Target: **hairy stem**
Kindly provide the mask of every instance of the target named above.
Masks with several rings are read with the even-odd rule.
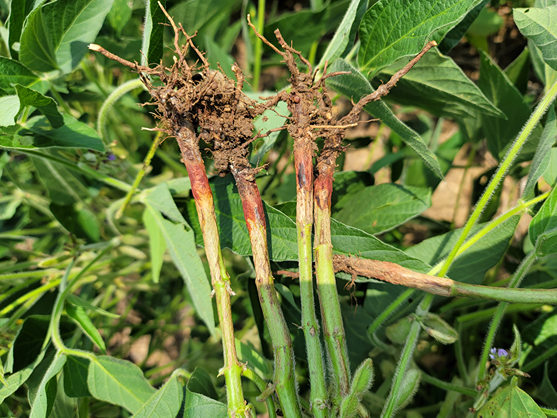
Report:
[[[269,332],[273,348],[275,365],[274,376],[274,385],[285,416],[290,417],[302,417],[296,389],[296,379],[294,365],[294,356],[290,334],[276,292],[270,266],[267,238],[267,230],[263,205],[255,180],[247,178],[243,171],[237,169],[233,166],[231,171],[235,178],[241,200],[252,247],[257,287],[262,310]]]
[[[243,395],[241,380],[242,368],[237,357],[232,317],[230,296],[233,292],[230,286],[230,279],[223,261],[212,193],[199,148],[197,139],[192,126],[185,122],[185,126],[176,134],[176,139],[180,148],[183,161],[188,171],[191,183],[191,188],[195,202],[204,242],[206,255],[211,273],[211,280],[216,301],[223,342],[224,358],[224,368],[220,371],[224,374],[227,390],[229,416],[240,417],[245,415],[247,408]]]

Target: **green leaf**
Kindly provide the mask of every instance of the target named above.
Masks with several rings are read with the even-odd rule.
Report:
[[[219,231],[221,246],[244,256],[252,255],[248,232],[246,227],[240,198],[230,176],[223,178],[213,178],[210,182],[213,192],[218,227]],[[336,254],[352,255],[357,254],[364,258],[393,262],[413,270],[425,273],[430,270],[430,266],[396,248],[384,243],[375,237],[361,230],[343,224],[331,218],[331,231],[333,248]],[[298,255],[296,225],[293,220],[282,212],[264,203],[268,228],[268,237],[270,257],[274,261],[298,261]],[[193,200],[187,208],[199,245],[203,245],[199,224]]]
[[[268,378],[270,374],[269,368],[264,358],[249,344],[244,343],[237,339],[235,339],[235,343],[236,349],[238,355],[238,359],[243,363],[247,363],[247,365],[263,378]]]
[[[540,235],[537,240],[535,248],[536,253],[537,257],[541,258],[548,256],[553,256],[557,254],[557,228],[552,229],[554,230],[547,231]]]
[[[201,261],[197,252],[194,233],[186,223],[175,224],[163,218],[160,212],[157,211],[149,202],[146,207],[158,227],[166,242],[167,247],[175,265],[179,271],[187,287],[197,313],[201,319],[205,322],[211,334],[215,335],[215,326],[214,321],[213,306],[211,298],[211,288]],[[184,228],[185,224],[188,228],[187,232]]]
[[[357,412],[357,409],[361,399],[370,388],[373,382],[374,376],[373,364],[371,359],[365,359],[358,367],[355,372],[352,380],[349,394],[343,398],[340,407],[340,418],[348,418],[356,416]]]
[[[385,328],[385,334],[389,340],[396,344],[403,345],[405,342],[410,331],[411,327],[412,320],[408,317],[402,318],[394,324],[389,326]]]
[[[319,68],[323,68],[326,62],[332,63],[336,59],[342,57],[347,48],[351,48],[354,41],[355,31],[354,29],[358,27],[359,21],[363,15],[367,6],[366,2],[359,0],[352,0],[344,16],[342,21],[338,27],[333,38],[328,45],[317,67]],[[360,19],[357,18],[359,14]]]
[[[484,114],[480,114],[482,122],[482,128],[487,140],[488,149],[495,158],[501,159],[510,145],[526,122],[529,117],[531,112],[529,107],[525,102],[521,94],[505,74],[489,56],[485,52],[480,51],[481,56],[480,67],[480,77],[478,81],[478,85],[487,98],[506,115],[507,120],[505,120]]]
[[[19,148],[33,148],[56,147],[89,149],[104,152],[105,148],[102,140],[94,129],[86,124],[68,115],[63,115],[64,119],[64,126],[57,129],[52,128],[45,117],[35,117],[26,122],[24,127],[35,134],[33,142],[35,146],[24,146]],[[16,145],[10,148],[18,148]],[[5,145],[0,143],[4,147]]]
[[[528,200],[534,198],[534,190],[538,181],[544,174],[549,167],[551,156],[551,149],[557,138],[557,121],[554,107],[550,107],[544,129],[537,149],[531,164],[529,173],[526,185],[525,185],[522,197],[523,200]]]
[[[466,283],[477,284],[481,283],[487,270],[496,265],[507,250],[510,241],[520,218],[518,214],[506,220],[484,235],[472,246],[455,259],[448,272],[447,276],[454,280]],[[448,233],[427,239],[416,245],[406,250],[407,254],[417,258],[431,265],[435,265],[448,256],[451,249],[456,243],[462,232],[461,228]],[[476,225],[472,231],[471,237],[484,227],[488,224]]]
[[[520,55],[506,67],[504,71],[507,76],[512,83],[517,87],[521,94],[525,94],[527,91],[529,77],[530,71],[530,50],[526,47]]]
[[[85,300],[75,295],[70,294],[66,297],[66,301],[77,307],[85,308],[104,316],[111,318],[116,318],[114,319],[120,318],[120,315],[114,314],[96,306]]]
[[[374,183],[374,177],[369,172],[361,171],[343,171],[334,173],[333,191],[331,199],[332,212],[334,213],[343,208],[350,199],[356,194],[368,186],[372,186]],[[294,212],[294,219],[295,217],[295,210]]]
[[[284,39],[288,42],[292,41],[294,48],[307,56],[313,43],[320,40],[322,36],[338,27],[342,20],[345,13],[349,6],[349,1],[332,2],[329,6],[317,11],[313,11],[309,9],[304,9],[293,12],[282,13],[277,17],[266,22],[264,31],[264,35],[269,41],[278,46],[274,30],[279,29]]]
[[[49,205],[49,209],[62,226],[77,237],[93,242],[98,242],[100,239],[100,226],[97,217],[89,210],[85,208],[77,208],[78,205],[60,205],[53,202]],[[52,187],[52,184],[49,188],[49,191]]]
[[[419,155],[439,178],[443,178],[439,163],[435,155],[427,147],[418,133],[410,128],[396,117],[383,101],[376,101],[365,106],[364,110],[373,116],[379,119],[401,137],[403,141]],[[332,77],[327,80],[327,85],[336,91],[346,96],[355,102],[359,101],[365,95],[371,94],[374,90],[368,80],[358,70],[342,59],[338,59],[330,67],[329,72],[347,71],[352,74]]]
[[[550,159],[548,167],[544,173],[543,177],[546,182],[552,186],[555,186],[557,183],[557,148],[552,148],[550,154]]]
[[[537,393],[537,397],[546,405],[552,408],[557,407],[557,392],[554,387],[549,377],[548,370],[549,363],[547,361],[544,365],[544,376],[541,384],[538,388]]]
[[[114,0],[59,0],[41,6],[28,15],[21,37],[20,61],[31,69],[46,72],[57,70],[69,73],[77,66],[88,50],[87,45],[94,41]]]
[[[2,113],[0,115],[0,127],[14,125],[16,120],[16,118],[19,113],[20,105],[19,98],[13,94],[9,96],[0,97],[0,108],[2,109]],[[0,133],[0,146],[5,147],[4,135]],[[0,132],[4,132],[1,129]]]
[[[389,65],[400,58],[418,53],[431,38],[440,41],[443,35],[463,19],[468,11],[477,5],[481,0],[447,0],[432,2],[405,0],[399,1],[380,1],[376,3],[367,11],[362,20],[359,31],[361,44],[358,55],[358,63],[362,72],[369,73]]]
[[[88,377],[87,381],[90,393],[96,399],[123,407],[132,413],[136,413],[157,391],[147,382],[140,368],[130,362],[107,356],[100,356],[90,362]]]
[[[80,175],[67,169],[62,165],[46,159],[31,157],[34,165],[38,172],[39,180],[43,183],[47,190],[50,198],[57,205],[70,205],[76,202],[80,202],[89,197],[89,192],[81,180]],[[64,208],[59,208],[60,218],[63,224],[68,220],[64,218],[65,212]],[[67,210],[75,215],[75,211],[73,207]]]
[[[30,365],[35,363],[37,357],[41,356],[42,347],[48,332],[49,322],[49,316],[36,316],[27,317],[12,342],[5,368],[7,372],[17,372],[24,369]]]
[[[224,72],[229,78],[233,80],[235,79],[235,75],[232,70],[232,66],[234,63],[234,58],[228,53],[224,50],[208,36],[205,36],[204,43],[207,53],[206,57],[210,64],[210,68],[214,70],[219,70],[219,64]]]
[[[157,418],[176,417],[182,405],[184,394],[183,387],[179,380],[179,375],[184,372],[179,369],[174,372],[170,378],[143,406],[139,411],[133,415],[133,418]]]
[[[517,378],[512,378],[511,384],[502,390],[482,407],[477,416],[479,418],[546,418],[546,416],[531,397],[517,386]]]
[[[335,218],[339,221],[360,229],[371,234],[376,234],[390,230],[423,212],[431,206],[431,189],[404,187],[394,184],[381,184],[363,189],[351,198],[345,205],[343,209],[336,214]]]
[[[72,398],[67,396],[64,390],[58,390],[51,413],[49,418],[63,418],[74,417],[78,415],[77,411],[79,402],[78,399]],[[61,373],[57,382],[58,387],[64,387],[67,376],[63,373]]]
[[[159,6],[157,0],[146,0],[146,5],[145,22],[143,36],[143,41],[141,50],[143,51],[141,65],[147,65],[151,63],[159,63],[163,55],[163,44],[164,26],[160,23],[166,23],[166,18],[162,10]],[[162,7],[166,7],[166,0],[161,0]]]
[[[533,245],[536,245],[539,236],[545,232],[553,229],[557,227],[557,187],[554,187],[549,196],[545,201],[539,211],[534,217],[530,223],[529,228],[529,236]]]
[[[156,222],[156,219],[148,209],[143,212],[143,222],[149,235],[149,244],[151,259],[151,269],[153,282],[158,284],[160,277],[160,272],[162,267],[164,254],[166,250],[166,245],[164,236]]]
[[[33,372],[38,364],[43,360],[46,351],[41,351],[34,361],[23,368],[7,377],[4,374],[5,383],[0,383],[0,404],[7,398],[10,396],[26,382]]]
[[[218,396],[210,377],[206,371],[198,367],[194,371],[187,385],[185,406],[184,411],[184,418],[210,417],[213,418],[228,418],[227,406],[216,400]]]
[[[36,90],[32,90],[17,83],[15,86],[20,103],[20,111],[23,111],[24,107],[29,106],[36,107],[46,116],[53,128],[59,128],[64,125],[64,119],[58,110],[56,102],[52,98],[44,96]]]
[[[483,0],[468,12],[462,21],[458,24],[446,34],[443,40],[439,45],[439,49],[443,54],[447,54],[452,48],[456,46],[463,37],[467,30],[487,4],[490,0]]]
[[[32,87],[44,93],[47,89],[46,84],[40,78],[19,62],[5,57],[0,57],[0,89],[9,94],[15,94],[16,91],[13,85],[18,84],[27,87],[32,88]]]
[[[532,40],[528,40],[528,47],[530,51],[532,64],[535,72],[538,77],[546,87],[546,89],[554,83],[557,79],[557,71],[550,67],[543,59],[541,52]]]
[[[464,73],[452,58],[444,56],[435,48],[426,53],[423,57],[397,84],[390,92],[387,98],[403,105],[413,105],[419,107],[439,116],[456,118],[468,116],[475,116],[479,113],[502,118],[507,117],[489,101],[482,92]],[[410,59],[403,59],[382,70],[377,77],[383,82],[387,82],[394,74],[408,63]]]
[[[475,36],[486,37],[493,34],[498,32],[504,22],[503,18],[490,8],[483,8],[475,21],[473,22],[468,31],[468,33]]]
[[[14,59],[18,59],[18,52],[13,49],[14,43],[19,42],[25,19],[29,13],[39,6],[45,1],[43,0],[18,0],[20,1],[10,3],[10,14],[8,20],[8,47],[10,50],[11,55]]]
[[[539,49],[546,64],[557,71],[557,5],[542,8],[531,8],[523,9],[517,8],[513,9],[513,17],[521,33],[535,44]]]
[[[76,398],[81,397],[91,397],[87,384],[87,379],[90,360],[82,357],[76,357],[69,355],[64,366],[64,390],[67,396]]]
[[[133,2],[129,2],[128,0],[114,0],[111,8],[107,15],[107,20],[120,38],[121,32],[123,28],[130,19],[132,15],[132,8]]]
[[[62,369],[66,361],[66,355],[58,353],[42,378],[34,396],[31,402],[31,411],[30,418],[44,418],[48,417],[52,409],[57,392],[57,383],[56,376]]]
[[[101,336],[99,332],[88,316],[84,308],[78,306],[74,306],[70,304],[66,304],[66,312],[70,318],[72,318],[82,329],[85,333],[100,349],[103,354],[106,354],[106,347],[104,341]]]
[[[186,221],[177,207],[171,194],[169,185],[166,183],[162,183],[162,184],[150,190],[145,199],[145,203],[155,209],[164,214],[168,218],[174,222],[178,223],[182,223],[187,226]]]

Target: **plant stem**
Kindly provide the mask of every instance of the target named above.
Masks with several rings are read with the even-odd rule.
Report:
[[[130,190],[126,194],[124,201],[122,205],[118,210],[115,215],[115,219],[120,219],[124,211],[131,200],[140,183],[144,176],[147,169],[150,165],[152,159],[160,143],[160,140],[163,132],[159,131],[156,136],[152,143],[150,148],[144,160],[143,165],[140,171],[138,172]]]
[[[290,334],[276,292],[269,259],[267,237],[267,230],[263,205],[260,194],[254,179],[248,179],[244,171],[232,166],[231,171],[235,178],[242,203],[244,215],[250,238],[253,254],[254,264],[256,275],[256,285],[263,314],[270,334],[274,355],[274,385],[285,416],[290,417],[301,417],[301,414],[296,387],[296,379],[294,367],[294,354]]]
[[[485,375],[488,358],[496,332],[509,304],[508,302],[499,304],[494,315],[487,334],[479,365],[479,368],[477,382],[483,379]],[[525,289],[512,289],[517,287],[528,272],[530,268],[535,261],[536,260],[535,251],[532,251],[523,261],[515,273],[509,285],[509,290],[527,290]],[[543,292],[553,292],[550,290],[541,290]],[[540,303],[545,303],[545,301],[541,301]]]
[[[257,36],[255,40],[254,51],[254,59],[253,82],[252,87],[254,91],[259,91],[259,84],[261,71],[262,51],[262,40]],[[258,0],[258,7],[257,28],[259,33],[263,33],[264,29],[265,16],[265,12],[266,0]]]
[[[325,417],[326,397],[325,376],[322,351],[319,337],[320,331],[315,312],[315,307],[312,274],[312,250],[313,198],[313,171],[312,156],[313,152],[311,138],[305,141],[301,137],[294,142],[294,156],[296,169],[297,197],[296,219],[299,259],[300,290],[302,313],[302,327],[304,331],[308,361],[311,386],[310,398],[312,411],[316,417]]]
[[[226,383],[229,415],[233,417],[243,417],[248,408],[244,400],[241,380],[242,368],[237,358],[232,317],[230,296],[233,292],[230,286],[230,278],[226,270],[222,255],[212,193],[209,183],[193,126],[189,122],[184,121],[185,126],[176,133],[176,139],[180,148],[183,161],[188,171],[191,183],[191,187],[200,223],[216,301],[223,342],[224,358],[224,366],[221,371],[224,375]]]
[[[472,214],[468,220],[460,237],[456,244],[452,249],[441,270],[439,276],[445,275],[468,235],[491,198],[497,187],[502,180],[520,151],[520,150],[530,135],[557,95],[557,80],[541,100],[508,152],[490,181]]]
[[[464,394],[471,397],[477,397],[477,390],[461,386],[446,382],[429,375],[422,371],[421,373],[423,381],[427,382],[431,384],[447,391],[453,391]]]
[[[315,243],[316,261],[316,272],[317,286],[322,316],[324,337],[333,368],[333,379],[335,379],[335,400],[338,404],[341,398],[347,395],[349,391],[350,373],[350,367],[345,334],[336,284],[336,280],[333,265],[333,250],[331,238],[330,224],[332,187],[336,156],[336,153],[331,159],[332,164],[327,164],[329,158],[318,165],[318,172],[314,188]]]
[[[242,375],[250,380],[255,383],[259,390],[263,393],[267,388],[267,382],[262,378],[253,370],[247,366],[243,370]],[[275,405],[272,396],[268,396],[266,399],[268,414],[268,418],[277,418]],[[286,413],[286,416],[291,416]]]

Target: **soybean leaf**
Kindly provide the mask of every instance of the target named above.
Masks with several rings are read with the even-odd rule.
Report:
[[[529,236],[532,244],[535,244],[539,236],[545,232],[553,229],[557,227],[557,187],[554,187],[551,193],[544,203],[539,211],[529,224]]]
[[[133,416],[135,418],[157,418],[176,417],[182,405],[184,394],[183,387],[178,378],[182,371],[179,369],[174,372],[170,378]]]
[[[504,22],[503,18],[496,13],[493,9],[489,8],[483,8],[477,18],[472,24],[469,29],[467,33],[470,35],[484,38],[493,34],[499,31]]]
[[[527,120],[531,112],[529,107],[525,102],[521,94],[504,73],[490,57],[485,52],[480,51],[481,56],[480,67],[480,77],[478,81],[478,85],[487,98],[505,114],[508,120],[505,120],[481,113],[482,128],[487,140],[488,149],[495,158],[500,159],[504,156],[505,152],[519,132]]]
[[[215,70],[219,70],[219,65],[227,76],[232,79],[234,79],[234,73],[232,70],[232,66],[234,63],[234,58],[228,53],[224,50],[208,36],[205,36],[204,43],[205,47],[207,51],[207,60],[211,63],[209,67]]]
[[[107,356],[100,356],[90,362],[87,382],[90,393],[96,399],[123,407],[132,413],[135,413],[157,392],[148,382],[143,375],[141,369],[131,362],[122,360]]]
[[[143,213],[143,222],[149,235],[149,244],[151,259],[151,269],[153,282],[158,284],[160,277],[160,272],[162,267],[164,254],[166,250],[166,245],[164,237],[157,223],[155,218],[150,211],[146,210]]]
[[[142,58],[142,65],[147,65],[151,63],[159,63],[163,55],[163,44],[164,26],[160,24],[166,22],[166,19],[162,10],[159,6],[157,1],[153,0],[146,0],[146,8],[144,29],[143,36],[143,41],[141,50],[143,51]],[[162,7],[166,7],[166,0],[161,0]]]
[[[176,205],[172,197],[168,183],[164,183],[150,190],[145,199],[145,203],[163,213],[168,218],[174,222],[178,223],[182,223],[187,226],[186,222]]]
[[[36,107],[46,116],[53,128],[59,128],[64,125],[64,119],[58,110],[56,102],[51,97],[47,97],[35,90],[30,89],[19,84],[15,84],[15,88],[20,102],[20,111],[21,111],[28,106]]]
[[[482,92],[464,73],[452,58],[444,56],[435,48],[426,53],[423,57],[397,84],[390,92],[387,98],[401,104],[408,105],[415,105],[439,116],[456,118],[466,116],[475,116],[480,113],[505,119],[507,117],[489,101]],[[382,70],[378,75],[378,79],[386,83],[394,74],[408,63],[410,59],[401,59],[394,64]]]
[[[20,1],[10,3],[10,14],[8,18],[8,47],[10,50],[11,55],[14,59],[18,59],[18,52],[13,49],[14,43],[19,42],[25,19],[29,13],[42,4],[45,0],[18,0]]]
[[[368,74],[391,64],[398,59],[407,56],[417,54],[431,38],[440,41],[446,32],[456,25],[465,17],[467,12],[476,6],[481,0],[446,0],[434,2],[427,2],[407,0],[380,2],[376,3],[367,11],[362,20],[359,31],[361,43],[358,55],[358,63],[361,71]]]
[[[78,403],[78,399],[72,398],[66,395],[65,390],[58,390],[51,413],[48,418],[62,418],[75,417],[77,414]],[[67,377],[64,373],[61,373],[58,380],[58,387],[62,387],[65,385],[65,381]]]
[[[78,208],[79,205],[60,205],[53,202],[49,205],[49,209],[62,226],[77,237],[92,242],[98,242],[100,239],[100,226],[97,218],[91,211],[84,207]]]
[[[534,197],[534,188],[538,181],[543,175],[549,166],[551,157],[551,149],[557,138],[557,121],[554,107],[550,107],[544,129],[533,160],[530,167],[530,172],[523,193],[523,200],[528,200]]]
[[[57,70],[68,73],[77,66],[87,51],[87,45],[95,40],[104,20],[112,5],[113,0],[60,0],[40,6],[29,14],[21,36],[20,61],[28,67],[34,70],[47,72]]]
[[[74,306],[70,304],[66,304],[66,312],[70,318],[72,318],[82,329],[85,333],[100,349],[103,354],[106,354],[106,347],[104,341],[101,336],[99,332],[88,316],[84,308],[78,306]]]
[[[19,113],[20,104],[18,96],[13,95],[8,96],[0,97],[0,108],[2,109],[2,113],[0,113],[0,127],[10,127],[15,124],[16,117]],[[0,135],[0,146],[6,147],[9,143],[5,143],[3,131],[5,130],[0,130],[1,134]]]
[[[198,366],[194,371],[187,385],[185,406],[184,413],[184,418],[195,418],[203,416],[209,416],[215,418],[227,418],[228,414],[226,405],[217,401],[218,395],[209,374]]]
[[[9,94],[15,94],[16,91],[13,85],[15,84],[19,84],[26,87],[33,88],[44,93],[47,90],[46,83],[42,81],[39,77],[19,62],[5,57],[0,57],[0,89]]]
[[[334,213],[343,208],[346,204],[353,196],[366,187],[374,185],[374,177],[368,172],[360,171],[343,171],[341,172],[335,172],[334,176],[333,189],[331,200],[332,212]],[[294,213],[294,219],[295,217],[295,211]]]
[[[405,187],[395,184],[381,184],[365,188],[351,198],[335,216],[338,221],[360,229],[371,234],[376,234],[390,230],[423,212],[431,206],[431,190],[423,188]]]
[[[33,164],[37,170],[40,180],[44,185],[52,202],[56,205],[60,206],[73,204],[89,197],[89,193],[82,181],[79,174],[75,174],[61,165],[46,159],[32,157]],[[55,208],[55,210],[59,209],[60,218],[62,222],[69,221],[63,218],[65,210],[62,208]],[[75,216],[75,211],[72,206],[71,211]]]
[[[547,361],[544,365],[544,374],[542,382],[537,391],[537,398],[543,401],[544,404],[552,408],[557,407],[557,392],[549,378],[548,369],[549,364]]]
[[[70,294],[66,297],[66,301],[72,304],[72,305],[88,309],[93,311],[101,315],[111,318],[120,318],[120,315],[114,314],[96,306],[85,300],[75,295]]]
[[[107,15],[107,20],[120,38],[121,32],[123,28],[130,19],[132,14],[132,10],[133,2],[129,2],[128,0],[114,0],[111,8]]]
[[[269,368],[264,358],[252,347],[250,343],[246,344],[235,338],[235,342],[236,350],[238,355],[238,359],[243,363],[245,363],[259,375],[264,378],[268,378],[270,374]]]
[[[57,392],[57,381],[56,376],[62,369],[66,361],[66,356],[63,354],[57,354],[42,378],[31,401],[31,411],[30,418],[44,418],[48,417],[52,409]]]
[[[439,164],[435,155],[427,147],[418,133],[413,130],[397,118],[383,101],[376,101],[365,106],[364,110],[373,116],[378,118],[393,131],[399,135],[405,143],[415,151],[426,163],[437,176],[442,179],[443,177]],[[338,59],[330,67],[330,72],[343,71],[347,71],[352,74],[335,76],[327,79],[327,85],[336,91],[346,96],[355,102],[359,101],[365,95],[371,94],[374,90],[368,80],[358,70],[342,59]]]
[[[550,154],[550,159],[549,166],[545,171],[543,176],[545,181],[549,184],[553,186],[557,183],[557,148],[552,148]]]
[[[525,94],[527,90],[528,82],[530,71],[530,50],[526,47],[520,55],[510,64],[506,67],[504,71],[510,81],[514,84],[521,94]]]
[[[545,418],[546,416],[531,397],[517,386],[517,378],[513,377],[510,385],[500,392],[484,405],[478,413],[478,418],[508,418],[512,417],[521,418]]]
[[[489,2],[489,0],[483,0],[469,11],[461,22],[459,23],[447,33],[442,41],[439,46],[439,50],[444,54],[447,54],[453,47],[457,45],[464,35],[470,26],[476,19],[482,10]]]
[[[343,224],[331,218],[331,231],[333,248],[336,254],[352,255],[357,254],[364,258],[394,262],[410,269],[421,272],[427,272],[431,267],[427,264],[417,259],[363,231]],[[240,255],[248,256],[252,255],[248,232],[246,227],[240,198],[230,177],[210,179],[215,203],[215,209],[220,238],[221,246],[228,248]],[[291,218],[282,212],[264,203],[268,228],[267,235],[271,261],[281,261],[298,260],[298,253],[296,236],[296,224]],[[195,230],[198,244],[203,246],[198,218],[192,201],[187,208],[189,217]]]
[[[24,127],[34,133],[34,147],[42,148],[47,147],[64,147],[75,148],[92,149],[97,151],[104,152],[105,148],[102,140],[94,129],[86,124],[68,115],[63,115],[64,119],[64,126],[54,129],[50,126],[45,117],[36,117],[29,120]],[[31,148],[29,145],[21,148]]]
[[[448,272],[447,276],[454,280],[466,283],[477,284],[481,283],[487,270],[497,264],[506,251],[519,220],[521,216],[515,215],[506,220],[480,238],[477,242],[455,259]],[[417,258],[431,265],[435,265],[446,257],[462,233],[462,229],[458,229],[442,235],[427,239],[416,245],[406,250],[407,254]],[[484,225],[476,225],[472,231],[471,236],[479,231]]]
[[[284,39],[288,42],[292,41],[294,47],[306,55],[308,53],[313,43],[332,30],[337,28],[349,6],[349,1],[345,1],[332,2],[329,6],[317,11],[313,11],[309,9],[304,9],[293,12],[282,13],[277,18],[266,22],[264,33],[265,37],[273,43],[278,46],[274,30],[279,29]]]
[[[24,369],[31,364],[35,363],[37,357],[41,356],[42,347],[48,332],[49,322],[49,317],[36,315],[26,318],[14,339],[8,355],[8,359],[6,363],[6,372],[17,372]]]
[[[87,379],[90,360],[85,358],[73,356],[69,355],[64,366],[64,390],[67,396],[72,397],[87,397],[91,396],[87,384]]]
[[[10,376],[4,376],[5,383],[0,383],[0,404],[8,397],[14,393],[18,389],[26,382],[33,372],[38,364],[43,360],[46,351],[41,351],[34,361],[16,372],[11,374]]]
[[[531,58],[535,73],[545,86],[550,87],[557,79],[557,71],[550,67],[543,59],[541,52],[531,39],[528,42],[528,47],[531,54]]]
[[[351,48],[355,38],[356,30],[367,6],[367,2],[360,0],[351,0],[350,4],[344,16],[342,21],[337,29],[333,38],[328,45],[318,65],[319,69],[323,67],[327,61],[332,62],[336,59],[342,57],[347,48]]]
[[[153,207],[148,203],[146,207],[158,227],[166,242],[167,247],[175,265],[179,271],[187,287],[197,313],[201,319],[205,322],[211,333],[215,335],[215,328],[213,310],[213,305],[211,299],[211,288],[201,261],[197,252],[194,233],[186,223],[175,224],[163,218],[160,212]],[[189,230],[183,229],[185,224]]]
[[[557,5],[541,8],[531,8],[523,9],[517,8],[513,9],[513,17],[521,33],[535,44],[539,49],[546,64],[557,71]]]

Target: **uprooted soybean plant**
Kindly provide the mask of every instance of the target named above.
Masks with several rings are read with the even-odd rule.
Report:
[[[4,185],[1,217],[6,244],[0,248],[0,328],[0,410],[8,416],[256,417],[348,417],[557,416],[557,394],[552,383],[557,266],[554,261],[557,201],[555,193],[557,64],[555,24],[557,5],[548,0],[525,9],[478,1],[339,1],[290,14],[275,3],[267,26],[265,4],[225,2],[147,3],[140,54],[123,41],[137,21],[135,5],[117,0],[59,0],[26,6],[9,5],[0,80],[5,111],[0,128]],[[457,185],[450,220],[428,209],[437,200]],[[515,56],[487,52],[495,35]],[[473,59],[480,73],[465,72],[455,63],[461,58]],[[258,92],[264,76],[274,78],[274,89]],[[348,160],[361,149],[368,155],[363,165]],[[243,17],[229,28],[227,21],[237,9]],[[467,188],[467,175],[480,169],[478,178]],[[514,52],[518,35],[529,48]],[[99,109],[87,94],[93,92],[103,100]],[[312,28],[311,43],[296,34]],[[464,217],[457,217],[466,198],[470,202]],[[88,125],[90,115],[96,115],[97,131]],[[238,63],[228,54],[234,44]]]

